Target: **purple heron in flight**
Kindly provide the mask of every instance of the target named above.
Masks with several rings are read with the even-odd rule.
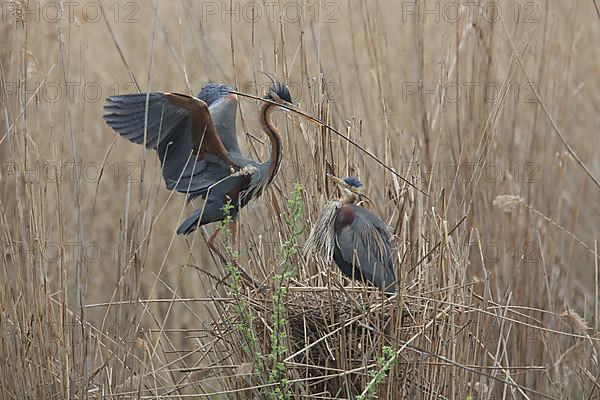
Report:
[[[282,161],[282,137],[272,118],[272,113],[282,105],[289,107],[292,103],[290,92],[285,85],[275,82],[264,97],[267,101],[261,105],[258,116],[262,128],[270,140],[271,149],[269,159],[262,163],[248,158],[241,153],[236,132],[237,97],[227,85],[212,83],[205,85],[197,97],[176,93],[151,93],[131,94],[109,97],[106,102],[104,119],[109,126],[122,136],[135,143],[142,144],[158,153],[167,189],[187,194],[189,201],[201,196],[205,201],[203,206],[195,210],[177,229],[178,234],[187,235],[203,225],[223,220],[226,216],[224,206],[230,201],[232,206],[229,215],[235,219],[240,209],[248,204],[251,199],[259,197],[274,179],[278,172]],[[218,229],[207,242],[212,251],[216,251],[213,245]],[[235,223],[230,227],[235,233]]]

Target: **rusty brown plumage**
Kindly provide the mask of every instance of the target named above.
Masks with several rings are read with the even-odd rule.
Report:
[[[165,93],[166,98],[171,104],[189,111],[191,122],[191,132],[193,147],[193,152],[197,155],[199,159],[210,159],[211,156],[215,156],[224,162],[231,168],[237,171],[240,167],[230,159],[229,154],[218,135],[216,130],[207,104],[202,100],[192,96],[178,93]]]

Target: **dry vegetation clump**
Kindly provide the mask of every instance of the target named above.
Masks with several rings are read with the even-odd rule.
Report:
[[[600,34],[600,20],[595,1],[483,1],[479,4],[429,1],[327,2],[284,0],[274,6],[268,2],[64,2],[25,0],[3,2],[0,16],[0,399],[64,398],[357,399],[599,399],[600,260],[598,254],[600,151],[598,137],[600,99],[599,46],[590,45]],[[279,175],[263,196],[242,211],[238,222],[241,253],[233,252],[226,229],[219,241],[226,263],[212,258],[205,241],[216,227],[209,226],[184,239],[173,232],[191,208],[182,195],[165,191],[157,156],[116,136],[101,120],[104,97],[139,90],[197,93],[205,81],[227,82],[242,92],[260,95],[269,83],[258,71],[269,71],[289,86],[297,106],[340,131],[362,149],[329,130],[295,116],[277,115],[276,121],[284,135],[284,161]],[[338,194],[326,181],[326,173],[359,176],[371,201],[367,206],[391,227],[399,293],[390,297],[344,279],[335,266],[301,255],[308,230],[327,201]],[[264,161],[270,151],[256,119],[257,102],[242,100],[238,121],[240,146],[247,155]]]
[[[280,335],[285,352],[280,356],[285,366],[285,374],[282,378],[288,382],[281,388],[284,393],[302,395],[312,394],[336,398],[348,396],[348,393],[361,393],[372,379],[364,365],[377,366],[382,354],[374,350],[392,346],[399,341],[394,336],[400,333],[407,337],[409,329],[398,330],[392,334],[391,329],[397,325],[390,318],[395,308],[392,303],[378,304],[374,307],[367,308],[357,303],[365,297],[355,295],[348,299],[348,294],[335,291],[324,293],[312,288],[291,288],[283,304],[285,326]],[[251,383],[245,389],[259,398],[273,396],[273,389],[276,385],[271,378],[276,362],[273,353],[273,291],[248,289],[247,311],[252,323],[244,328],[239,327],[244,323],[234,311],[235,306],[224,307],[223,320],[213,327],[212,335],[222,337],[224,350],[239,349],[240,368],[248,367],[242,377],[239,370],[235,370],[236,376]],[[404,378],[396,382],[394,390],[403,393],[406,384]],[[245,337],[246,328],[256,336]],[[400,369],[394,378],[403,377]]]

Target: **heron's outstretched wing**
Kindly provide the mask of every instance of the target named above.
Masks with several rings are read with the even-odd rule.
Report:
[[[114,96],[107,99],[104,118],[107,124],[120,134],[135,143],[145,143],[146,147],[157,151],[163,167],[163,175],[168,189],[187,193],[192,197],[203,194],[211,184],[228,175],[232,166],[237,166],[217,134],[208,107],[204,101],[191,96],[173,93],[151,93]]]
[[[236,123],[236,117],[238,105],[237,96],[230,93],[231,87],[220,83],[208,83],[202,89],[197,98],[199,98],[207,103],[216,131],[225,147],[230,153],[234,152],[241,154],[237,138]]]
[[[383,290],[390,291],[395,291],[395,275],[391,247],[391,239],[387,228],[381,220],[365,208],[354,205],[344,205],[339,212],[344,212],[343,207],[352,207],[349,211],[355,213],[353,222],[339,229],[336,235],[336,244],[334,252],[334,259],[338,265],[347,276],[368,281]]]

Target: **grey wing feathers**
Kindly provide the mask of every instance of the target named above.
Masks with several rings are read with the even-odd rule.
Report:
[[[204,194],[209,187],[216,181],[228,175],[230,171],[222,164],[198,159],[193,152],[192,126],[188,111],[170,103],[164,93],[144,93],[109,97],[104,108],[105,112],[104,119],[108,125],[122,136],[135,143],[141,144],[145,142],[147,148],[156,149],[163,168],[163,175],[168,189],[186,193],[192,198]]]
[[[174,133],[183,128],[181,124],[187,118],[187,111],[174,106],[168,102],[162,93],[151,93],[147,94],[133,94],[109,97],[104,108],[105,112],[104,119],[108,125],[124,137],[135,143],[142,144],[144,140],[144,130],[146,126],[146,105],[148,103],[146,143],[146,148],[155,148],[159,143],[169,140]]]
[[[222,142],[229,152],[233,152],[240,153],[236,130],[237,100],[236,96],[229,93],[232,88],[227,85],[216,83],[209,83],[202,88],[198,96],[201,99],[209,106],[209,110],[218,134]]]
[[[342,229],[336,236],[336,245],[342,258],[350,265],[356,265],[359,269],[365,280],[370,281],[380,288],[389,291],[395,291],[394,283],[396,279],[395,275],[390,235],[384,223],[367,209],[355,205],[356,217],[352,224]]]
[[[217,132],[223,144],[230,153],[234,153],[241,154],[237,137],[236,126],[237,100],[231,97],[223,97],[209,106],[209,110],[211,114]]]

